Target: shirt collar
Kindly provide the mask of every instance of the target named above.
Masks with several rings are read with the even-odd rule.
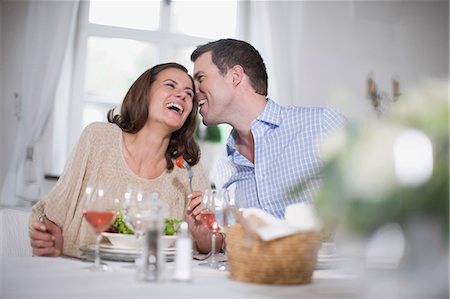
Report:
[[[228,138],[226,145],[227,156],[232,156],[236,150],[235,148],[236,136],[236,132],[233,128]]]
[[[267,97],[267,103],[263,111],[255,120],[252,125],[253,126],[256,121],[271,125],[277,127],[281,124],[281,115],[282,107],[278,104]],[[233,129],[230,134],[227,141],[226,146],[227,155],[232,157],[236,150],[235,148],[236,136],[237,132]]]
[[[266,123],[274,126],[277,127],[281,124],[281,112],[282,108],[280,105],[273,101],[269,98],[267,98],[267,103],[263,111],[256,119],[258,121]]]

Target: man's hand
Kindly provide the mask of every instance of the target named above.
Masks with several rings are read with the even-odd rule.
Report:
[[[33,223],[32,228],[30,235],[32,251],[33,254],[39,256],[60,256],[62,252],[63,244],[63,240],[61,228],[53,222],[49,220],[45,217],[43,217],[43,222],[37,221]]]

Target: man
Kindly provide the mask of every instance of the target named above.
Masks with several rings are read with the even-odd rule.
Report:
[[[191,59],[194,63],[194,75],[201,114],[205,125],[225,123],[231,125],[233,129],[228,139],[226,147],[226,163],[218,166],[219,171],[227,176],[222,187],[226,188],[235,187],[235,204],[241,208],[252,207],[261,208],[279,218],[284,217],[285,207],[293,203],[312,201],[321,184],[320,173],[321,162],[318,144],[326,134],[345,124],[345,119],[335,111],[326,108],[298,107],[293,106],[282,107],[267,97],[267,84],[268,78],[264,62],[257,50],[247,42],[231,39],[221,39],[198,47],[191,55]],[[302,187],[293,192],[300,183]]]

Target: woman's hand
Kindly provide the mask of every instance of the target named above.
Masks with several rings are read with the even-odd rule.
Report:
[[[43,217],[43,222],[37,221],[33,223],[32,228],[30,235],[32,251],[33,254],[39,256],[60,256],[62,252],[63,242],[62,232],[60,227],[53,222],[49,220],[45,217]]]
[[[206,225],[203,224],[201,220],[201,211],[206,208],[202,202],[203,198],[202,193],[198,191],[195,191],[188,195],[189,202],[186,208],[184,215],[184,219],[188,224],[190,232],[196,242],[198,250],[203,253],[207,253],[211,251],[211,233]],[[220,249],[222,245],[222,237],[218,235],[217,239],[216,248]]]
[[[195,191],[188,195],[189,201],[187,205],[186,209],[184,213],[184,220],[188,223],[189,229],[194,238],[197,240],[197,236],[199,236],[207,231],[207,227],[202,224],[201,217],[200,212],[206,208],[202,202],[202,193],[198,191]]]
[[[189,216],[194,220],[202,222],[201,221],[201,214],[200,216],[201,211],[205,209],[205,205],[202,203],[203,195],[202,197],[202,192],[198,191],[193,191],[192,193],[188,195],[188,200],[189,200],[185,213]]]

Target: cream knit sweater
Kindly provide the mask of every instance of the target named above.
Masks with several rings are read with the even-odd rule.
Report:
[[[79,257],[81,253],[79,248],[84,245],[93,244],[95,240],[95,234],[83,216],[83,197],[87,184],[91,182],[100,183],[105,190],[123,195],[129,186],[143,190],[158,192],[161,200],[168,204],[170,216],[182,218],[187,201],[187,196],[190,192],[187,171],[175,166],[173,170],[165,172],[157,178],[151,180],[142,178],[133,173],[126,163],[122,151],[122,131],[117,125],[109,123],[93,123],[86,127],[81,136],[65,167],[64,172],[52,190],[43,198],[33,206],[32,213],[30,217],[30,226],[42,214],[62,228],[64,244],[62,254]],[[209,179],[200,163],[192,167],[194,173],[193,180],[193,189],[203,191],[209,187]],[[121,196],[117,196],[122,200]]]

